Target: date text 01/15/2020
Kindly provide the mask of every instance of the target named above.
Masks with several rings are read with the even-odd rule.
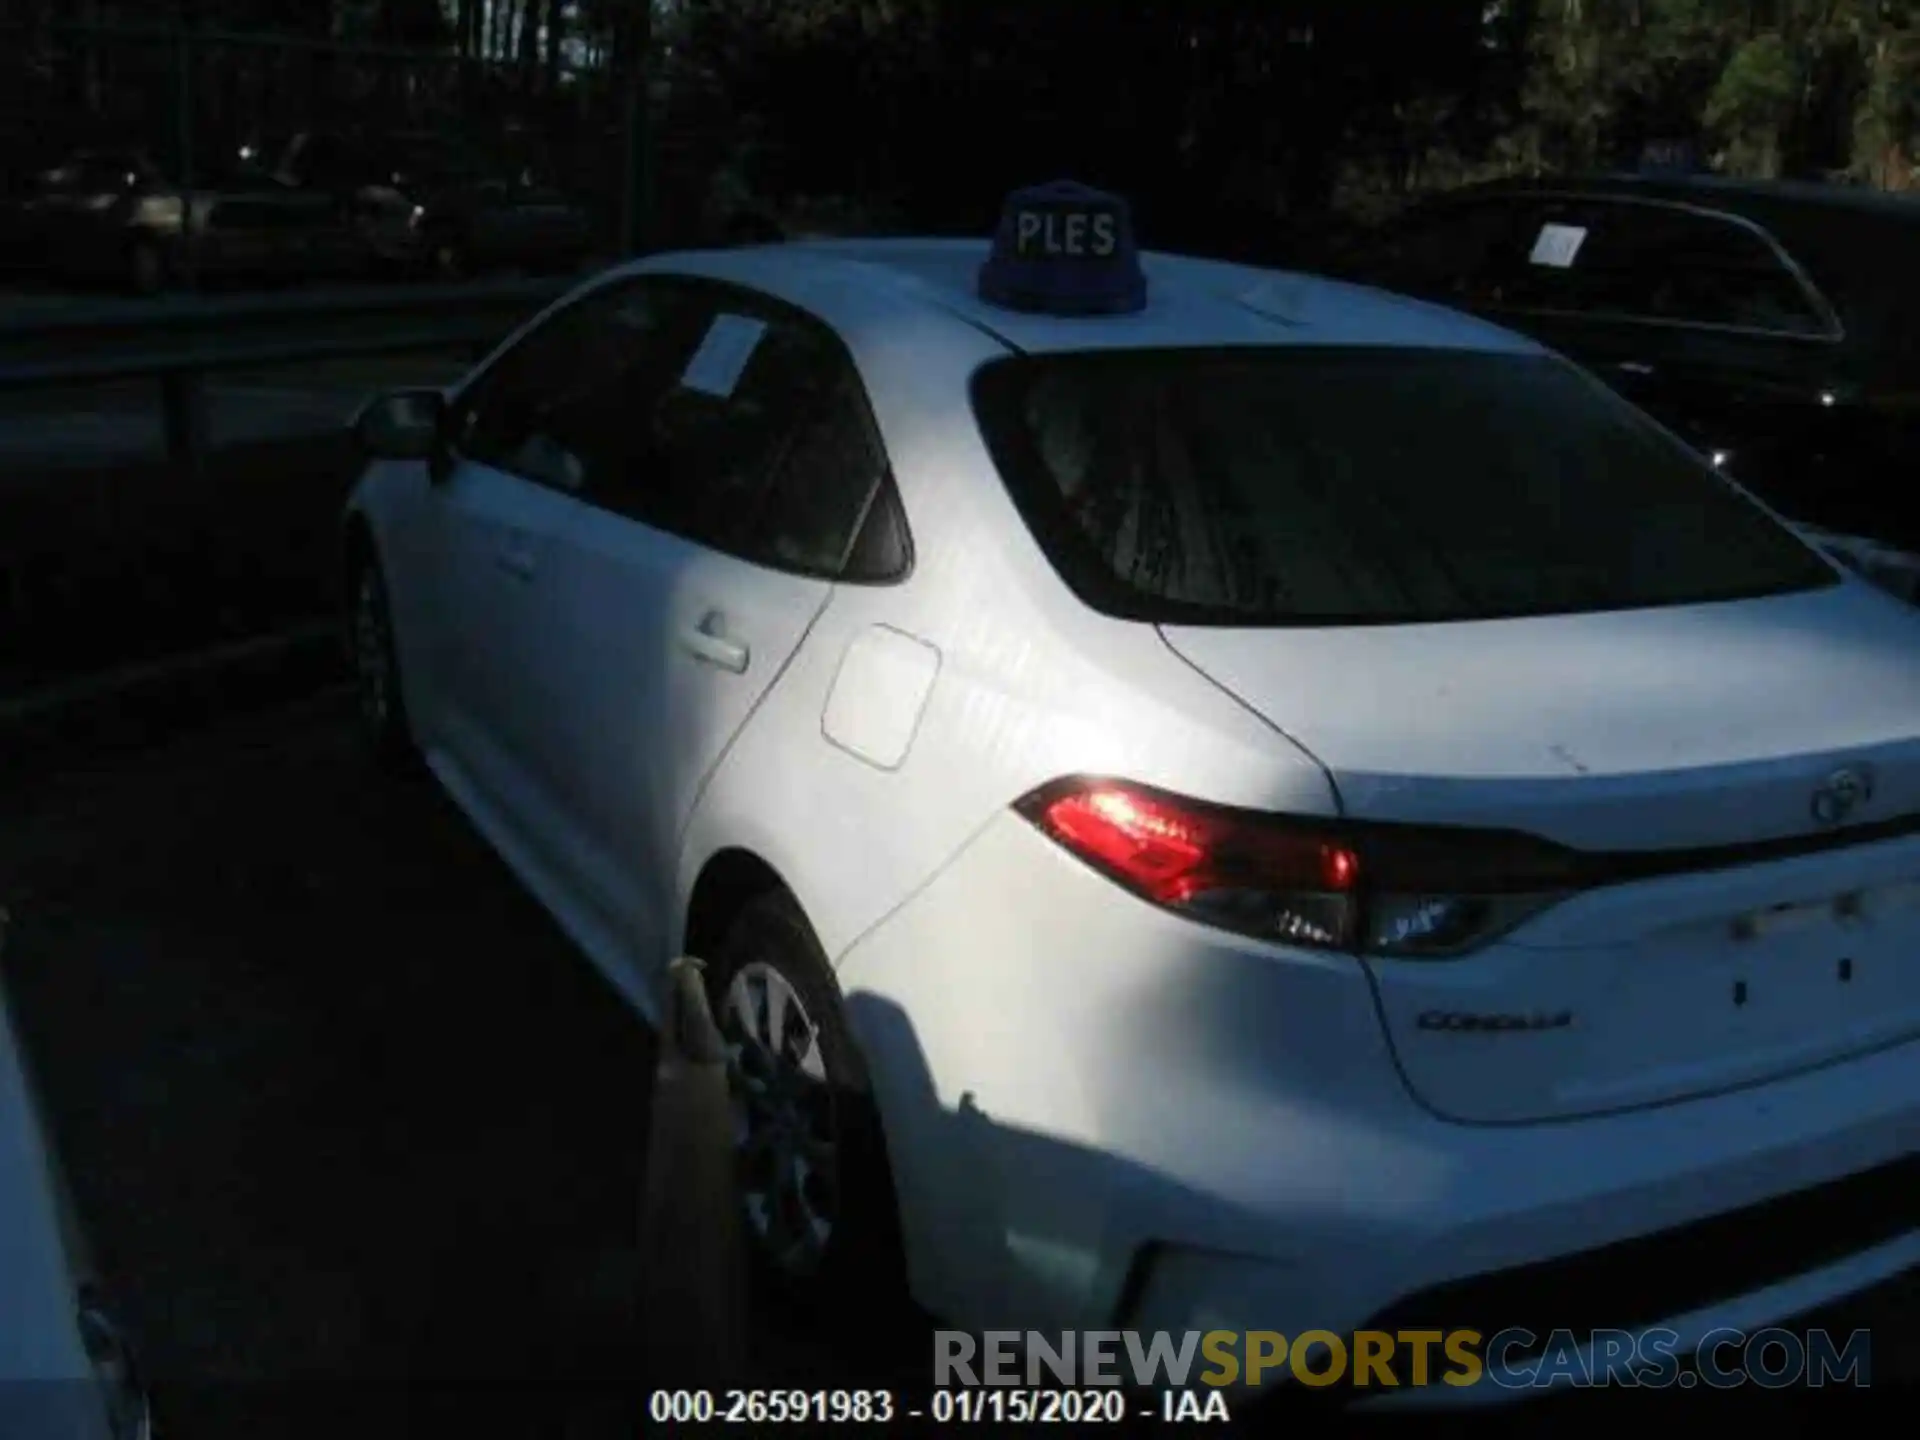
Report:
[[[790,1423],[883,1424],[929,1420],[939,1424],[1060,1424],[1119,1423],[1135,1418],[1173,1422],[1228,1421],[1231,1416],[1222,1392],[1172,1389],[1159,1393],[1151,1403],[1130,1402],[1127,1393],[1115,1386],[1088,1389],[940,1388],[922,1397],[906,1397],[886,1389],[829,1389],[656,1390],[649,1396],[648,1418],[656,1424],[775,1425]]]

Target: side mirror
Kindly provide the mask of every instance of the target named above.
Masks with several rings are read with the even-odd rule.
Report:
[[[351,425],[356,441],[370,458],[386,460],[434,460],[440,451],[447,406],[439,390],[423,389],[392,392],[377,396],[362,407]]]

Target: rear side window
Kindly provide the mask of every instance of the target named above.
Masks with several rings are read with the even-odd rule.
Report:
[[[674,526],[760,563],[813,574],[837,576],[846,572],[861,531],[886,483],[886,469],[857,370],[841,343],[824,326],[779,308],[727,304],[714,323],[730,330],[747,353],[736,375],[700,375],[706,367],[698,351],[681,383],[665,395],[654,418],[666,472],[686,511]]]
[[[1766,238],[1751,227],[1729,218],[1658,204],[1599,201],[1542,202],[1522,240],[1521,252],[1512,256],[1496,302],[1511,308],[1556,310],[1692,324],[1720,325],[1798,335],[1826,334],[1831,325]]]
[[[506,354],[456,403],[453,430],[456,446],[466,457],[642,518],[662,503],[658,464],[647,427],[638,421],[673,382],[709,315],[698,299],[670,285],[642,281],[589,294],[550,318]]]
[[[830,362],[815,373],[822,382],[798,412],[778,458],[751,537],[754,551],[778,566],[824,574],[840,574],[867,510],[883,481],[883,468],[852,367]]]
[[[975,408],[989,447],[1034,535],[1068,584],[1092,607],[1116,616],[1162,623],[1244,625],[1419,623],[1678,605],[1793,591],[1835,583],[1834,571],[1703,461],[1585,374],[1554,357],[1427,350],[1298,348],[1219,351],[1142,351],[1012,358],[985,367],[975,379]]]

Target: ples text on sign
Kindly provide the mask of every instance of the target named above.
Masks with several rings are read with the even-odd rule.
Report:
[[[1024,256],[1036,254],[1077,258],[1107,258],[1115,255],[1117,248],[1115,217],[1110,213],[1068,213],[1020,211],[1017,218],[1017,251]]]

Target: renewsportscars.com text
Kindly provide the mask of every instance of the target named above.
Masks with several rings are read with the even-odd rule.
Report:
[[[1689,1341],[1672,1329],[1555,1331],[1545,1336],[1515,1327],[1488,1335],[1470,1329],[1334,1332],[1219,1331],[935,1332],[932,1382],[936,1387],[1133,1386],[1144,1388],[1257,1386],[1289,1380],[1313,1387],[1386,1388],[1491,1384],[1507,1388],[1608,1386],[1710,1388],[1870,1385],[1871,1335],[1865,1329],[1843,1334],[1820,1329],[1715,1330]]]

